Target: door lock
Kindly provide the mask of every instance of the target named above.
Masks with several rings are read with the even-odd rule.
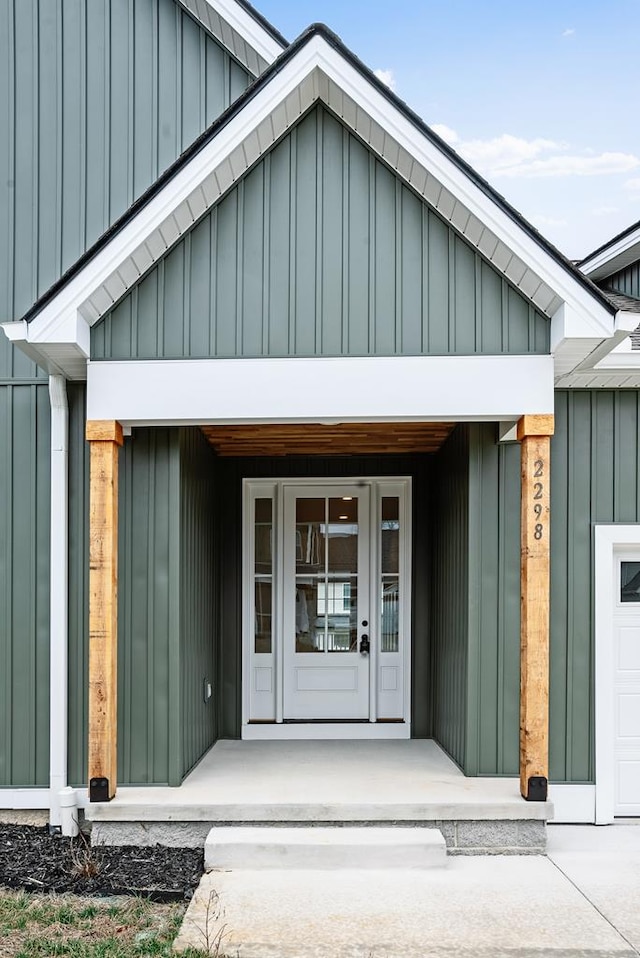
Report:
[[[359,650],[361,654],[366,655],[370,654],[370,640],[368,635],[365,634],[361,636],[360,646]]]

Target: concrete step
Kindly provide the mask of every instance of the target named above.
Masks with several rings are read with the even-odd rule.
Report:
[[[343,868],[358,869],[421,869],[445,866],[447,859],[446,843],[443,836],[437,828],[389,827],[275,827],[274,826],[216,827],[211,829],[205,842],[205,870],[272,869],[334,870]]]

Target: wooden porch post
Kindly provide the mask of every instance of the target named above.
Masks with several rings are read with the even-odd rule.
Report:
[[[89,732],[88,753],[89,801],[107,801],[115,797],[117,770],[117,564],[118,542],[118,453],[123,441],[122,427],[116,421],[87,421],[86,437],[90,445],[90,561],[89,584]]]
[[[521,652],[520,745],[520,784],[522,797],[530,801],[546,801],[548,788],[549,689],[550,493],[550,441],[554,431],[554,417],[550,415],[529,415],[521,418],[518,424],[518,438],[521,443]]]

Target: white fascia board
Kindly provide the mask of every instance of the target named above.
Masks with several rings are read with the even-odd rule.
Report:
[[[615,330],[628,333],[634,332],[640,325],[640,314],[636,312],[621,310],[615,314]]]
[[[206,16],[201,13],[203,7],[208,7],[224,20],[267,64],[271,64],[283,51],[285,47],[253,17],[242,6],[231,0],[177,0],[181,5],[196,17],[206,30],[210,30],[210,25]]]
[[[555,292],[574,316],[572,335],[603,339],[613,334],[613,314],[469,178],[463,171],[320,35],[315,35],[271,79],[167,185],[99,252],[31,322],[34,341],[56,340],[69,312],[78,311],[91,323],[99,319],[89,300],[144,243],[170,219],[173,223],[171,234],[177,242],[182,234],[175,227],[174,211],[201,187],[206,178],[212,175],[295,92],[298,108],[288,111],[286,123],[277,135],[291,127],[313,101],[321,98],[330,105],[333,84],[351,103],[345,123],[362,111],[434,178],[485,227],[485,234],[490,233],[510,249],[510,259],[519,258],[540,281]],[[231,187],[245,171],[246,166],[225,180],[225,190]],[[273,144],[266,141],[258,150],[259,156]]]
[[[636,373],[640,370],[640,350],[633,350],[619,353],[615,352],[610,353],[594,367],[597,370],[612,370],[622,371],[627,369]]]
[[[28,336],[28,325],[25,321],[3,322],[0,325],[8,340],[15,344],[26,341]]]
[[[585,274],[595,281],[603,279],[611,275],[640,258],[640,224],[637,229],[606,247],[580,264],[580,268]]]
[[[87,371],[87,419],[116,420],[127,426],[174,424],[301,422],[323,423],[392,421],[495,421],[520,418],[524,414],[550,414],[554,412],[553,359],[549,356],[465,356],[457,357],[422,357],[282,359],[90,362]]]

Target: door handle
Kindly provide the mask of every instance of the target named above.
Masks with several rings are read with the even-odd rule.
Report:
[[[360,646],[359,650],[361,654],[366,655],[370,654],[370,641],[368,635],[365,634],[361,636]]]

